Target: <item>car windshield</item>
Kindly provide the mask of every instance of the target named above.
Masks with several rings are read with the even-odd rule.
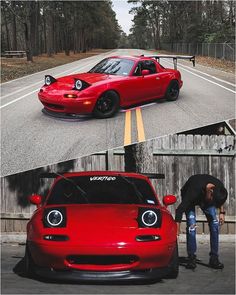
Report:
[[[95,66],[88,72],[91,73],[103,73],[111,75],[120,75],[125,76],[129,75],[130,72],[135,62],[129,59],[113,58],[108,58],[103,60]]]
[[[104,176],[98,175],[100,176],[75,176],[61,179],[56,182],[49,194],[47,201],[47,205],[62,204],[100,204],[98,203],[109,204],[157,204],[157,200],[154,192],[149,183],[143,179],[131,177],[127,177],[122,175]]]

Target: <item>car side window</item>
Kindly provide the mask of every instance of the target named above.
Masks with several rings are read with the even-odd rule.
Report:
[[[142,62],[143,66],[142,70],[149,70],[150,72],[150,74],[154,74],[158,71],[156,71],[156,66],[154,61],[148,60],[146,60]]]
[[[140,62],[139,62],[136,67],[134,71],[133,76],[141,76],[142,67],[142,63]]]
[[[133,74],[135,76],[141,76],[142,70],[149,70],[150,74],[154,74],[157,73],[156,68],[155,62],[150,60],[144,60],[146,61],[139,62],[136,67]]]

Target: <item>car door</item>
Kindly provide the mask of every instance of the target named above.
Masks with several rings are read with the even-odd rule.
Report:
[[[128,96],[127,100],[127,104],[132,104],[141,102],[156,98],[160,96],[161,92],[161,74],[157,72],[156,62],[149,59],[150,60],[143,60],[138,62],[131,76],[127,79],[125,84],[126,92]],[[142,70],[149,70],[149,74],[142,76]]]

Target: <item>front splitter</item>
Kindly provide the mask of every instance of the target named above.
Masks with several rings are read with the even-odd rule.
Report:
[[[91,118],[91,116],[90,114],[86,114],[82,115],[83,114],[64,113],[54,112],[49,110],[45,108],[43,108],[42,111],[45,115],[59,119],[63,120],[76,121],[85,121],[83,120]]]
[[[86,282],[111,282],[118,281],[122,282],[129,281],[151,281],[160,280],[166,277],[170,271],[169,267],[153,269],[136,271],[108,271],[110,272],[92,271],[64,270],[59,271],[55,270],[36,267],[35,271],[35,275],[36,274],[43,278],[54,280],[63,281]]]

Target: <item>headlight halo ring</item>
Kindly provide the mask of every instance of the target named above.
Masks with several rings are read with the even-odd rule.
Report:
[[[45,83],[48,87],[51,83],[51,80],[49,76],[46,76],[45,79]]]
[[[55,227],[61,224],[63,220],[63,216],[61,212],[58,210],[54,209],[50,211],[49,211],[46,217],[46,219],[49,225]],[[54,212],[59,213],[60,219],[60,221],[56,223],[53,223],[51,222],[49,216]]]
[[[145,226],[150,227],[154,225],[155,225],[158,220],[158,218],[156,212],[152,210],[147,210],[144,212],[143,213],[141,217],[142,222]],[[147,223],[144,219],[144,217],[147,213],[148,214],[150,213],[154,214],[155,218],[155,221],[151,223]]]
[[[81,90],[83,86],[83,82],[82,81],[78,79],[78,80],[75,81],[75,87],[77,90]]]

